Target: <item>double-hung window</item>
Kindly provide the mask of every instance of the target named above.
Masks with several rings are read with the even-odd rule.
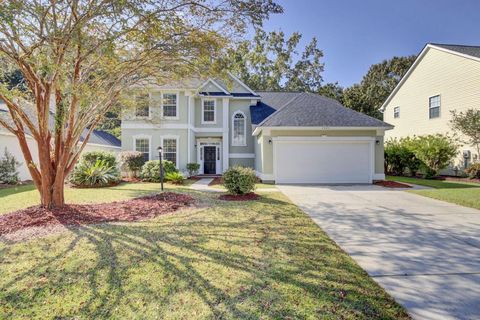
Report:
[[[441,104],[440,95],[435,95],[437,96],[430,97],[429,100],[429,119],[441,117],[440,116],[440,110]]]
[[[135,117],[138,118],[148,118],[150,115],[150,98],[148,93],[146,94],[141,94],[136,97],[135,102]]]
[[[173,93],[163,93],[162,96],[162,114],[164,118],[177,118],[178,116],[177,103],[177,94]]]
[[[232,132],[233,130],[232,139],[232,145],[235,146],[245,146],[246,144],[246,122],[245,115],[241,112],[237,112],[233,115],[232,124]]]
[[[203,100],[202,105],[202,123],[215,123],[216,119],[215,118],[215,108],[216,110],[215,100]]]
[[[142,153],[144,161],[149,161],[150,157],[150,140],[147,138],[136,138],[135,141],[135,150]]]
[[[163,153],[164,159],[173,162],[177,167],[177,139],[175,138],[164,138],[163,141]]]
[[[394,107],[394,118],[399,118],[400,116],[400,107],[396,106],[398,107]]]

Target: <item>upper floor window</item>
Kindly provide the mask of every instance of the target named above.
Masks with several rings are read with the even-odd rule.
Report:
[[[232,145],[235,146],[245,146],[246,144],[246,122],[245,115],[241,112],[237,112],[233,114],[232,125]]]
[[[165,138],[161,141],[163,141],[163,151],[164,159],[173,162],[177,167],[177,139],[175,138]]]
[[[147,138],[142,138],[144,137],[141,138],[135,138],[134,142],[135,146],[135,151],[141,152],[143,154],[143,158],[145,162],[150,160],[150,140]]]
[[[216,105],[215,100],[203,100],[202,105],[202,123],[215,123],[215,113]]]
[[[136,97],[135,102],[135,117],[140,118],[148,118],[150,115],[150,99],[149,94],[141,94]]]
[[[399,118],[400,116],[400,107],[394,107],[394,118]]]
[[[162,114],[164,118],[176,118],[178,117],[177,98],[177,94],[173,93],[163,93],[162,96]]]
[[[430,119],[440,117],[440,110],[441,104],[440,95],[438,95],[429,98],[429,117]]]

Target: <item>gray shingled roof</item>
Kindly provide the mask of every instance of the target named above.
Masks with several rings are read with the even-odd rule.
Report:
[[[293,127],[297,126],[312,127],[372,127],[393,128],[390,124],[345,107],[337,101],[326,97],[311,93],[259,92],[259,94],[262,98],[262,102],[266,102],[269,106],[273,107],[278,110],[265,119],[258,125],[264,127],[290,126]]]
[[[94,130],[91,134],[88,143],[116,147],[121,147],[121,141],[114,136],[106,132],[98,130]],[[0,117],[2,117],[9,122],[11,122],[10,116],[8,114],[7,107],[0,101]],[[89,130],[85,129],[81,136],[80,141],[83,141]],[[54,124],[53,116],[49,118],[49,125],[52,129]],[[30,109],[24,109],[31,118],[35,120],[34,114],[27,111]],[[4,127],[0,125],[0,131],[8,131]]]
[[[480,46],[459,45],[443,44],[431,43],[431,45],[443,48],[449,50],[453,51],[467,55],[478,58],[480,58]]]

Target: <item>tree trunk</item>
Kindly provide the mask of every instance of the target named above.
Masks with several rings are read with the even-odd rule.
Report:
[[[41,204],[43,207],[50,208],[61,207],[65,205],[64,194],[64,183],[63,179],[59,179],[50,185],[48,184],[43,185],[39,190],[41,197]]]

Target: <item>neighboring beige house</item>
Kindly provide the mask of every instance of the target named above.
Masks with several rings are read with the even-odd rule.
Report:
[[[480,46],[447,45],[441,44],[427,44],[412,66],[387,99],[382,107],[384,121],[393,125],[394,129],[386,132],[385,138],[399,138],[408,136],[441,133],[453,133],[449,123],[452,110],[462,111],[472,108],[480,109]],[[478,161],[480,156],[472,146],[463,145],[454,165],[462,169],[470,163]]]
[[[200,163],[200,174],[220,174],[233,165],[240,165],[254,168],[261,180],[278,183],[370,183],[374,180],[384,179],[383,136],[392,126],[378,120],[344,107],[337,101],[314,94],[293,92],[255,92],[231,74],[228,84],[218,79],[190,80],[162,86],[146,86],[148,94],[138,94],[136,107],[122,118],[122,150],[136,150],[144,153],[145,160],[158,159],[157,147],[162,147],[164,158],[173,162],[181,171],[185,171],[187,163]]]

